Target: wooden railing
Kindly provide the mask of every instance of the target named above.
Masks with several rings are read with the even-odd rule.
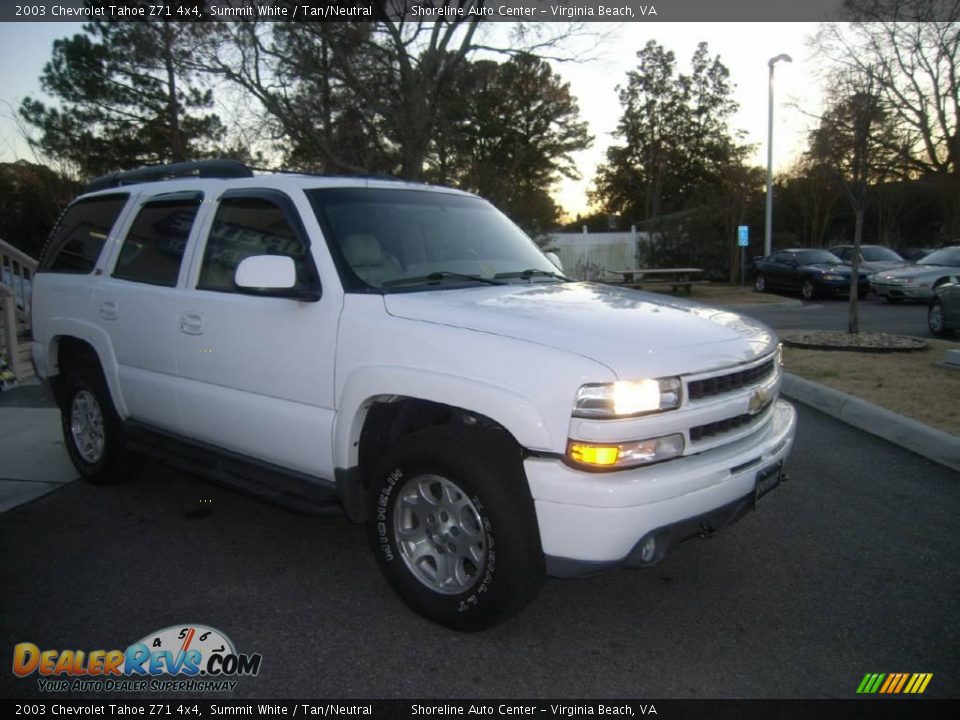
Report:
[[[32,283],[38,262],[25,253],[0,239],[0,322],[0,332],[3,338],[2,350],[14,374],[20,380],[33,373],[29,360],[30,349],[29,345]]]

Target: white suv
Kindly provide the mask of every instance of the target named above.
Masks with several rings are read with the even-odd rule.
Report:
[[[618,567],[655,565],[677,542],[711,533],[737,519],[779,482],[795,433],[795,409],[778,398],[782,372],[777,338],[767,327],[740,315],[660,295],[567,280],[522,232],[486,201],[464,192],[397,181],[293,175],[256,175],[233,161],[206,161],[120,173],[99,179],[66,210],[49,242],[34,283],[33,358],[38,375],[48,379],[62,410],[64,437],[73,462],[86,479],[109,482],[131,472],[127,460],[145,454],[302,508],[344,511],[351,520],[366,523],[378,565],[393,588],[414,611],[459,631],[484,628],[519,610],[535,596],[545,575],[574,576]]]

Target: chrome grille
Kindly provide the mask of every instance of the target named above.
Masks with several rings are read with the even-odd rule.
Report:
[[[767,413],[774,403],[770,402],[755,414],[746,413],[719,421],[693,427],[689,430],[690,442],[695,442],[748,426],[760,421]]]
[[[759,365],[745,370],[688,382],[687,387],[688,399],[696,400],[731,392],[763,381],[773,373],[775,368],[775,360],[771,359]]]

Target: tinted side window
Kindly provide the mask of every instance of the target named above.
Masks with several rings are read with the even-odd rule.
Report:
[[[93,270],[104,243],[127,201],[128,194],[117,194],[80,200],[68,208],[58,224],[44,252],[38,267],[38,272],[52,272],[86,274]]]
[[[308,250],[291,225],[282,209],[270,200],[257,197],[232,197],[221,200],[205,249],[198,285],[198,289],[235,292],[234,277],[237,266],[247,257],[261,255],[277,255],[291,257],[296,265],[298,290],[308,290],[315,286],[314,276]]]
[[[184,251],[202,198],[199,194],[178,195],[151,200],[143,205],[126,237],[112,277],[143,283],[171,287],[176,286]]]

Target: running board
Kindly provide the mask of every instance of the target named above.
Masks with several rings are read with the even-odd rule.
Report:
[[[334,482],[291,470],[158,429],[137,421],[128,420],[124,422],[127,447],[132,451],[151,457],[179,470],[202,477],[227,486],[243,494],[298,513],[319,516],[330,516],[344,514]]]

